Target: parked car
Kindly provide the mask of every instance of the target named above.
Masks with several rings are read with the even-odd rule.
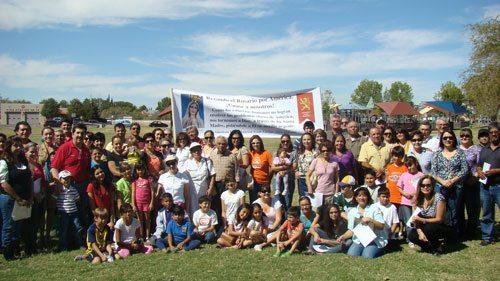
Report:
[[[46,120],[44,124],[44,127],[51,127],[53,128],[60,127],[61,122],[56,120]]]
[[[89,121],[88,119],[88,122],[83,123],[88,126],[94,126],[100,128],[102,128],[106,126],[106,123],[104,123],[98,120],[94,119],[90,119]]]
[[[163,127],[169,127],[169,125],[160,121],[154,121],[150,123],[149,126],[150,127],[156,127],[154,128]]]

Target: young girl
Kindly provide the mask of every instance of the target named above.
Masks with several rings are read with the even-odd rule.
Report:
[[[248,226],[249,233],[249,237],[251,241],[255,245],[254,249],[261,252],[263,247],[261,243],[264,243],[267,239],[269,221],[263,212],[262,206],[258,203],[254,203],[250,206],[252,206],[252,218],[249,223]]]
[[[138,139],[133,136],[128,137],[127,147],[128,148],[123,151],[123,157],[124,155],[127,159],[127,163],[131,166],[132,174],[134,174],[136,165],[138,165],[141,160],[140,152],[138,146]]]
[[[137,165],[136,168],[137,178],[132,184],[132,194],[133,210],[137,213],[139,220],[141,228],[141,234],[143,238],[150,238],[150,212],[153,206],[153,192],[152,179],[148,175],[146,167],[143,165]]]
[[[237,184],[234,177],[229,176],[225,178],[226,186],[227,190],[221,194],[222,219],[222,225],[225,229],[232,221],[234,221],[237,213],[237,209],[245,202],[245,193],[241,190],[237,188]]]
[[[342,219],[340,215],[341,211],[339,206],[336,203],[322,208],[321,217],[318,224],[313,225],[310,229],[311,236],[309,246],[309,251],[321,253],[336,253],[347,250],[353,241],[348,239],[342,243],[340,243],[336,240],[347,231],[347,225],[346,221]]]
[[[248,239],[248,225],[250,218],[251,210],[251,206],[247,203],[243,203],[238,207],[237,212],[236,210],[237,215],[235,219],[230,221],[226,232],[222,233],[221,237],[217,241],[218,245],[222,247],[230,247],[236,249],[251,245],[253,240]]]
[[[133,209],[131,205],[125,202],[120,208],[120,212],[121,218],[117,222],[115,226],[115,232],[114,239],[118,247],[117,251],[120,257],[124,258],[131,255],[133,253],[138,253],[151,254],[153,251],[153,247],[149,245],[145,245],[141,237],[141,229],[139,221],[133,217]]]
[[[34,198],[31,215],[33,224],[34,224],[33,238],[36,242],[37,234],[37,229],[40,234],[40,247],[46,246],[44,244],[44,224],[45,226],[44,213],[45,211],[43,201],[46,188],[46,183],[43,171],[43,167],[38,161],[38,149],[35,143],[30,142],[26,145],[25,150],[26,151],[25,155],[28,160],[29,166],[30,171],[31,169],[32,178],[34,189]]]
[[[108,224],[110,228],[114,228],[115,216],[115,208],[114,204],[115,200],[115,188],[112,184],[105,180],[105,175],[103,170],[99,166],[95,166],[91,169],[90,178],[91,182],[87,187],[86,191],[89,198],[89,204],[93,213],[96,208],[105,208],[108,212],[110,216]]]
[[[132,205],[132,185],[131,181],[132,177],[132,172],[130,167],[128,163],[124,162],[123,161],[120,165],[120,172],[121,172],[123,176],[116,184],[117,194],[117,208],[120,209],[122,205],[126,203]]]
[[[280,171],[276,174],[276,178],[275,182],[276,184],[275,191],[275,195],[277,195],[281,194],[284,196],[288,194],[289,190],[288,181],[288,168],[291,166],[291,162],[289,158],[288,159],[288,154],[285,148],[281,146],[278,150],[277,155],[273,160],[273,165],[277,167],[286,167],[287,169],[285,170]],[[280,186],[281,182],[283,185],[283,192],[280,192]]]
[[[421,168],[416,158],[412,156],[408,156],[404,164],[408,167],[408,171],[402,174],[399,179],[397,185],[399,191],[402,197],[401,201],[401,205],[399,211],[399,218],[403,221],[403,225],[406,225],[412,214],[412,207],[414,196],[416,195],[417,187],[418,180],[424,175],[421,171]],[[409,245],[412,247],[412,244]],[[408,235],[408,228],[407,233]]]

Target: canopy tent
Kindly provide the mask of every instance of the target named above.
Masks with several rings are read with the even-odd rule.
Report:
[[[376,103],[375,105],[381,108],[386,114],[390,116],[401,115],[420,115],[420,113],[414,108],[409,104],[405,102],[379,102],[381,103]]]
[[[342,110],[358,110],[362,111],[367,110],[369,109],[365,107],[365,106],[350,102],[347,106],[343,107],[342,106]]]
[[[424,102],[424,105],[431,107],[436,110],[440,111],[448,115],[456,115],[468,113],[467,109],[453,102],[449,101],[432,101],[428,102]]]

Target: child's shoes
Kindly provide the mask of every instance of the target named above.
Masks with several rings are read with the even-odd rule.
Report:
[[[280,257],[281,255],[281,253],[278,249],[273,256],[276,257]]]
[[[254,246],[254,250],[257,251],[262,251],[263,248],[261,244],[258,244]]]
[[[289,251],[288,251],[284,253],[280,256],[283,257],[289,257],[293,254]]]

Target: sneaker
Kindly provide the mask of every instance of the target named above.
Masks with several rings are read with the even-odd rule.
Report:
[[[280,193],[279,189],[276,189],[274,194],[275,196],[280,195]]]
[[[480,246],[486,246],[491,244],[491,241],[487,240],[483,240],[480,242]]]
[[[281,255],[281,253],[278,249],[278,252],[277,250],[273,256],[276,257],[280,257]]]
[[[286,196],[288,194],[288,190],[284,190],[281,194],[281,195]]]
[[[258,244],[254,246],[254,250],[257,251],[262,251],[263,248],[261,244]]]
[[[289,251],[285,252],[285,253],[280,256],[282,257],[289,257],[293,254]]]
[[[408,246],[413,249],[415,248],[415,244],[411,242],[410,243],[409,241]]]
[[[82,261],[86,259],[86,255],[79,255],[75,257],[74,260],[75,261]]]

